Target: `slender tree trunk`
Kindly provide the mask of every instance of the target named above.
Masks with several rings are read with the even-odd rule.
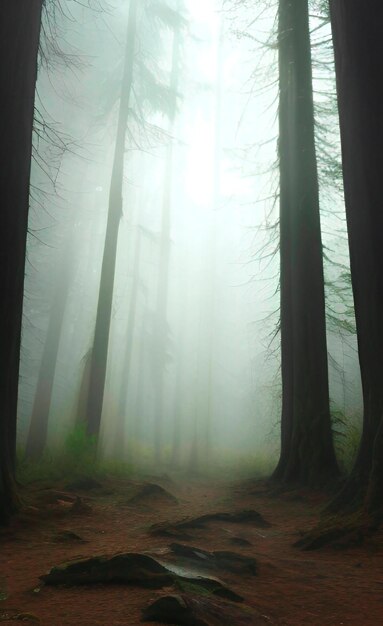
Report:
[[[279,58],[280,80],[279,129],[280,184],[281,332],[283,395],[281,438],[282,442],[281,456],[274,477],[285,482],[302,484],[316,487],[326,484],[339,474],[333,446],[329,402],[323,267],[317,168],[314,135],[314,115],[308,7],[308,0],[279,0]]]
[[[24,272],[29,203],[29,191],[35,90],[42,7],[42,0],[30,0],[23,2],[12,0],[3,0],[0,10],[0,83],[2,87],[0,127],[0,190],[2,206],[2,228],[3,238],[0,255],[0,281],[2,292],[0,303],[0,512],[0,523],[5,523],[13,509],[16,501],[13,478],[15,462],[18,382],[24,281]]]
[[[162,216],[159,271],[157,293],[157,319],[158,353],[156,357],[158,364],[158,374],[155,381],[156,397],[155,434],[155,456],[157,462],[161,460],[162,446],[163,406],[164,379],[166,364],[168,331],[167,314],[169,287],[170,254],[171,244],[171,199],[173,183],[173,171],[174,149],[173,141],[171,136],[167,149],[165,168],[165,176],[162,209]],[[169,132],[172,136],[174,132],[179,74],[179,60],[181,40],[181,31],[178,27],[174,33],[171,76],[170,81],[170,89],[174,96],[174,107],[171,115]]]
[[[139,375],[136,387],[136,391],[134,399],[135,418],[132,427],[132,435],[135,441],[140,447],[145,440],[143,427],[145,411],[145,395],[144,382],[146,379],[147,342],[147,316],[143,313],[139,332],[138,349],[138,369]],[[129,460],[130,463],[135,464],[135,457],[137,453],[135,448],[131,453]]]
[[[184,385],[187,347],[187,336],[186,329],[190,329],[189,311],[190,313],[190,290],[185,294],[180,303],[179,318],[180,319],[179,326],[178,354],[176,360],[176,374],[174,394],[173,413],[174,418],[173,425],[173,430],[171,460],[172,464],[176,467],[180,465],[181,459],[181,452],[183,417],[185,410],[184,406],[185,402],[185,389]],[[182,273],[178,273],[178,293],[182,293],[183,286],[190,283],[191,278],[187,264]]]
[[[58,277],[51,307],[49,321],[35,394],[26,447],[26,458],[36,460],[42,456],[47,442],[48,426],[57,360],[63,323],[72,274],[72,258],[73,252],[70,245],[73,241],[74,233],[72,228],[69,240],[64,242],[61,261],[61,266]]]
[[[221,21],[217,49],[217,68],[215,98],[215,134],[214,159],[213,199],[209,238],[208,263],[209,278],[207,288],[206,307],[207,321],[207,372],[206,423],[205,460],[207,465],[212,462],[213,445],[212,436],[212,426],[214,406],[213,379],[213,360],[215,333],[215,319],[217,244],[217,215],[219,210],[221,179],[221,136],[223,57],[224,27],[223,17]]]
[[[74,419],[75,424],[78,426],[86,424],[86,416],[87,402],[89,390],[89,384],[90,372],[92,353],[92,348],[90,348],[81,360],[83,364],[80,384],[77,403],[76,404]]]
[[[382,374],[383,368],[383,321],[382,314],[383,292],[383,220],[381,178],[383,170],[383,130],[380,85],[383,68],[381,25],[383,16],[383,4],[377,0],[372,0],[367,4],[357,0],[331,0],[330,4],[335,56],[342,149],[344,186],[349,240],[352,285],[353,289],[364,406],[363,434],[355,465],[343,489],[329,508],[336,509],[363,504],[371,512],[383,512],[383,396]]]
[[[128,392],[133,351],[133,343],[136,326],[137,303],[139,287],[140,275],[141,235],[140,229],[137,227],[133,267],[132,290],[129,309],[124,359],[122,369],[122,378],[119,397],[118,408],[118,416],[115,437],[115,453],[120,456],[124,454],[125,442],[125,434],[128,416],[127,409]]]
[[[171,460],[172,464],[176,467],[180,464],[180,453],[182,432],[181,428],[182,424],[183,404],[183,390],[182,385],[184,369],[184,356],[181,351],[177,365],[177,372],[175,386],[174,409],[174,417]]]
[[[96,200],[92,212],[92,218],[88,230],[89,232],[88,255],[80,297],[83,300],[89,292],[89,288],[93,288],[93,275],[95,272],[95,262],[98,256],[97,252],[98,242],[98,234],[100,223],[100,215],[101,203]],[[79,370],[79,377],[80,381],[78,395],[74,403],[73,421],[74,425],[87,425],[87,406],[89,391],[89,385],[91,365],[92,349],[91,344],[80,361]],[[81,332],[89,318],[89,311],[83,306],[80,313],[79,328]],[[89,342],[93,342],[94,337],[92,335]]]
[[[113,295],[116,260],[119,226],[122,213],[122,198],[126,134],[129,112],[129,104],[133,79],[136,27],[138,0],[131,0],[129,11],[125,62],[121,96],[113,167],[110,188],[107,227],[101,275],[99,296],[92,355],[88,398],[87,405],[87,430],[89,435],[98,435],[100,430],[104,393]]]

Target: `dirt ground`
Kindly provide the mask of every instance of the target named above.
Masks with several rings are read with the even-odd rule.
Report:
[[[152,523],[171,521],[217,511],[258,510],[272,525],[268,528],[258,528],[250,524],[209,523],[205,529],[194,530],[190,544],[208,550],[231,550],[257,559],[259,573],[252,577],[221,573],[218,578],[243,597],[245,604],[256,609],[266,623],[295,626],[344,625],[363,626],[383,624],[383,537],[379,533],[362,545],[342,550],[328,547],[317,551],[303,552],[292,546],[302,532],[315,525],[323,500],[318,494],[271,497],[251,483],[210,483],[196,482],[183,483],[165,478],[157,482],[178,498],[178,504],[159,501],[137,503],[134,507],[128,504],[133,485],[127,481],[105,481],[102,488],[82,494],[83,501],[90,505],[91,510],[73,512],[71,501],[52,496],[52,490],[36,486],[29,496],[29,507],[26,513],[0,536],[0,599],[0,622],[13,625],[17,621],[45,626],[131,626],[140,624],[142,609],[162,592],[115,584],[74,587],[43,587],[38,579],[53,566],[74,558],[121,552],[154,552],[169,545],[171,539],[151,536],[147,530]],[[84,543],[58,540],[62,531],[71,531],[83,539]],[[245,539],[252,545],[233,546],[230,540],[234,537]]]

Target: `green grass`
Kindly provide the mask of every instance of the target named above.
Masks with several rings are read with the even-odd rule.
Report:
[[[27,461],[22,452],[18,455],[17,478],[18,482],[25,485],[38,481],[49,482],[71,481],[84,476],[100,479],[107,476],[118,478],[127,478],[133,475],[133,464],[112,458],[106,459],[98,455],[96,438],[87,436],[85,425],[76,426],[67,436],[61,447],[48,449],[40,460],[36,462]],[[177,471],[177,475],[186,479],[191,475],[224,480],[254,478],[263,478],[271,475],[278,461],[277,445],[266,444],[258,448],[252,453],[221,448],[213,450],[208,463],[202,457],[196,460],[196,467],[191,467],[189,462],[190,450],[182,451],[183,464],[175,468],[170,461],[172,457],[170,448],[164,451],[161,467],[156,466],[153,448],[137,441],[132,443],[135,472],[170,473]],[[357,416],[346,416],[333,406],[332,419],[335,447],[341,468],[347,474],[351,469],[357,453],[360,439],[360,428]]]
[[[121,461],[113,460],[106,460],[98,457],[96,449],[96,438],[87,436],[85,425],[78,425],[68,434],[62,447],[46,451],[39,461],[27,461],[21,451],[18,455],[17,472],[17,481],[24,485],[39,481],[42,482],[70,480],[85,476],[95,478],[101,478],[105,476],[123,477],[131,475],[132,469],[130,465]]]

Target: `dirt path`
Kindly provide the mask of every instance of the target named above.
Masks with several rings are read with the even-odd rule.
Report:
[[[147,502],[133,507],[127,505],[131,492],[131,484],[115,481],[106,485],[101,493],[91,492],[83,498],[93,507],[90,513],[72,514],[70,503],[60,500],[51,505],[40,506],[41,492],[36,493],[27,520],[17,522],[11,530],[0,537],[0,593],[6,589],[8,598],[0,602],[0,623],[15,624],[13,620],[3,618],[24,614],[26,623],[39,623],[43,626],[131,626],[140,624],[142,609],[161,592],[120,585],[98,585],[73,588],[39,587],[39,577],[55,565],[76,557],[85,557],[107,553],[153,551],[165,548],[172,540],[150,536],[147,531],[152,523],[179,519],[217,511],[258,510],[273,526],[263,529],[246,524],[209,523],[205,529],[194,530],[191,544],[207,550],[231,550],[257,559],[259,570],[255,578],[220,572],[220,579],[245,598],[245,604],[254,607],[262,615],[265,623],[291,625],[343,625],[363,626],[383,624],[383,543],[381,535],[363,546],[344,550],[329,548],[314,552],[302,552],[292,547],[302,529],[307,529],[315,523],[321,502],[319,498],[304,499],[270,498],[255,491],[252,485],[224,485],[161,483],[165,488],[178,498],[179,504]],[[70,531],[80,536],[87,543],[76,543],[71,540],[60,542],[62,531]],[[232,545],[233,536],[247,540],[251,545]],[[35,615],[40,621],[32,622]]]

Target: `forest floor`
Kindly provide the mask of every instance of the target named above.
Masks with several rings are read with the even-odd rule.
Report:
[[[262,482],[182,482],[166,478],[147,478],[160,485],[177,498],[179,504],[173,503],[161,494],[152,494],[131,502],[132,494],[141,492],[140,481],[104,480],[101,487],[86,491],[62,485],[49,486],[36,484],[28,491],[26,511],[0,536],[0,623],[14,624],[16,620],[43,626],[133,626],[141,623],[143,609],[161,595],[172,593],[172,589],[155,590],[120,584],[91,584],[80,586],[44,586],[38,578],[54,566],[72,559],[122,552],[147,553],[160,556],[174,539],[150,534],[149,529],[152,523],[177,521],[210,513],[257,510],[271,526],[264,528],[251,523],[231,523],[224,521],[210,521],[202,527],[190,530],[192,536],[181,543],[210,551],[229,551],[257,559],[257,573],[245,575],[222,570],[213,574],[243,598],[243,603],[236,603],[232,613],[228,601],[219,599],[214,611],[222,601],[222,619],[214,615],[205,621],[175,621],[174,624],[207,624],[235,626],[264,624],[321,626],[338,624],[362,626],[383,624],[383,535],[377,534],[361,545],[342,549],[332,546],[316,551],[302,551],[292,546],[302,533],[316,524],[323,501],[321,494],[292,493],[273,498],[263,491]],[[235,613],[241,605],[243,613]]]

